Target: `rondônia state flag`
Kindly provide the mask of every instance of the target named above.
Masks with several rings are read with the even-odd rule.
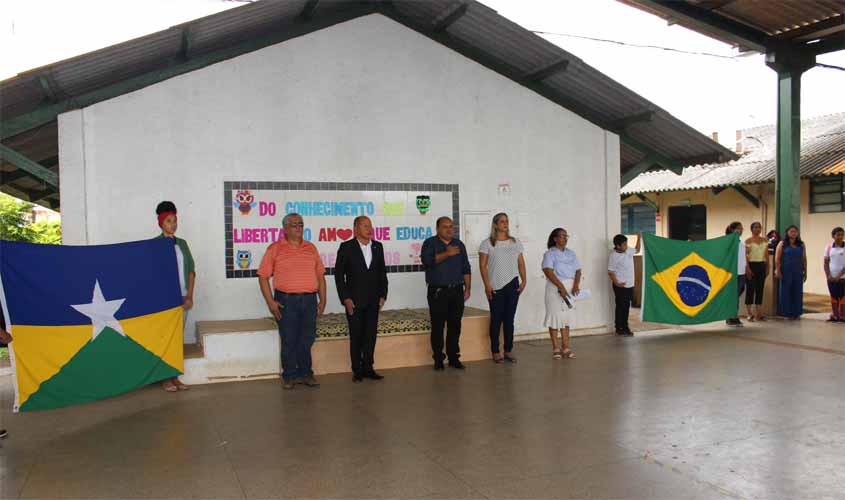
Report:
[[[13,341],[9,346],[14,373],[15,411],[42,410],[97,400],[117,395],[154,382],[177,376],[183,371],[183,309],[174,239],[161,238],[150,240],[110,245],[88,246],[43,245],[0,241],[0,300]]]

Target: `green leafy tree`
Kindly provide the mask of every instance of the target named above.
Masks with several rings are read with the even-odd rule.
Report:
[[[61,244],[61,223],[57,221],[40,221],[30,225],[35,234],[34,242],[44,244]]]
[[[45,222],[31,223],[31,216],[33,208],[33,204],[21,201],[0,192],[0,239],[12,241],[51,244],[61,244],[61,228],[59,222]]]

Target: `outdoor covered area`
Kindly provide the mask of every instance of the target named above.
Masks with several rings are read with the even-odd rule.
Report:
[[[746,0],[619,0],[625,3],[736,47],[741,52],[757,52],[765,54],[766,64],[776,72],[777,100],[778,117],[777,122],[775,202],[776,228],[781,234],[790,224],[800,226],[801,186],[800,158],[801,152],[801,75],[817,64],[816,56],[845,49],[845,2],[841,0],[812,1],[796,3],[784,2],[776,4]],[[638,174],[651,168],[644,165]]]
[[[469,363],[466,372],[436,372],[427,367],[385,370],[386,381],[352,386],[345,375],[324,375],[320,389],[281,391],[277,380],[197,386],[175,399],[153,387],[99,403],[24,415],[10,415],[10,377],[0,377],[0,411],[11,436],[0,444],[0,498],[643,498],[668,500],[738,498],[837,498],[845,483],[845,458],[840,450],[845,437],[845,390],[842,383],[845,336],[843,326],[809,318],[799,323],[772,322],[750,326],[741,331],[710,327],[661,330],[627,339],[609,336],[581,337],[573,341],[577,359],[553,362],[547,339],[519,342],[520,364],[506,367],[486,361]]]

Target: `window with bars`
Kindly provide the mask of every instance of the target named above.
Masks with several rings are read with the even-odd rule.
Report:
[[[648,233],[656,233],[656,212],[654,208],[644,203],[637,203],[635,204],[626,204],[621,206],[622,216],[621,226],[623,234],[635,234],[639,232]]]
[[[810,213],[822,213],[841,212],[845,211],[845,200],[843,196],[843,175],[832,176],[816,177],[810,179]]]

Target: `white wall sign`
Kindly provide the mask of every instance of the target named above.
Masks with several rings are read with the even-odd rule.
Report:
[[[458,186],[453,184],[275,182],[224,182],[226,266],[226,278],[255,277],[262,257],[267,247],[284,236],[281,221],[286,214],[295,212],[303,216],[305,224],[304,239],[316,245],[328,273],[332,274],[339,244],[353,237],[353,221],[356,216],[365,215],[371,219],[373,226],[373,239],[383,242],[388,272],[418,272],[423,270],[420,261],[421,242],[436,233],[436,219],[442,216],[449,216],[458,224]]]

